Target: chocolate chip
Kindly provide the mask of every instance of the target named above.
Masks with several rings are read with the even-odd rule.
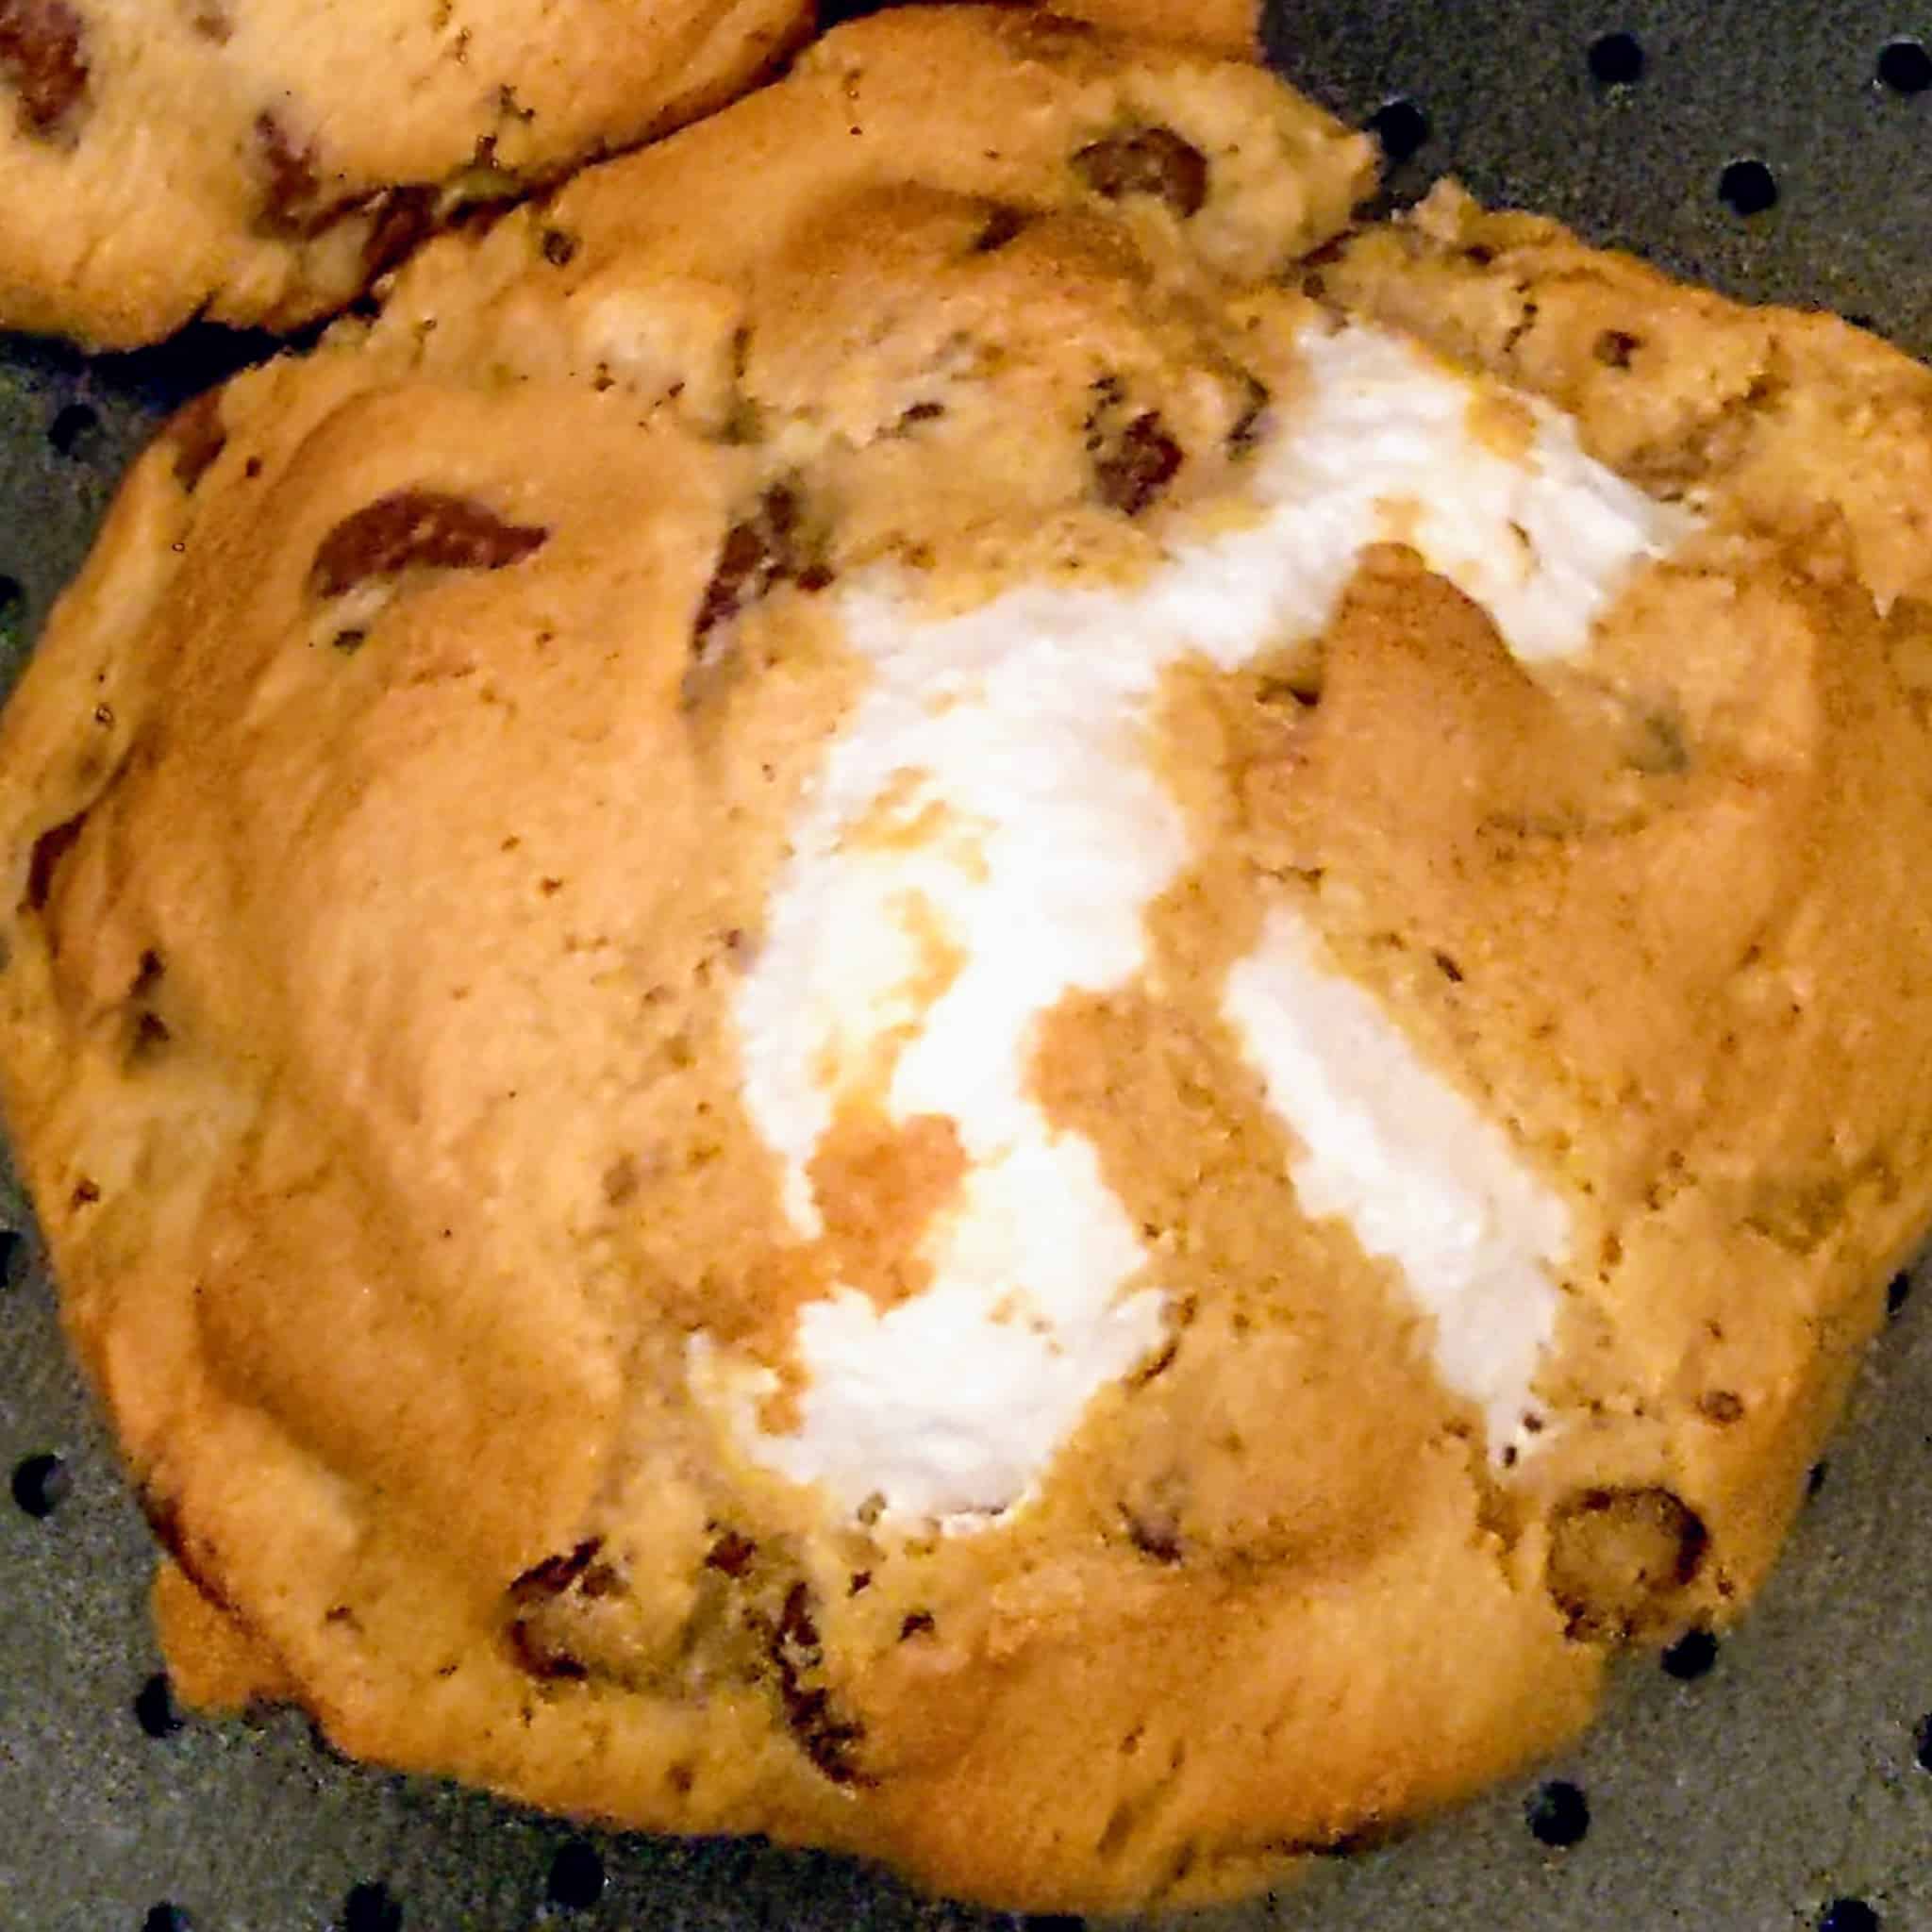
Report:
[[[1635,353],[1641,347],[1641,339],[1623,330],[1608,329],[1600,333],[1595,340],[1592,352],[1596,360],[1605,366],[1621,371],[1630,369]]]
[[[700,651],[710,632],[785,580],[795,581],[801,589],[816,592],[833,581],[828,567],[807,554],[796,494],[783,484],[767,489],[751,516],[731,525],[721,547],[717,565],[701,599],[692,632],[693,651]]]
[[[1136,1511],[1123,1505],[1121,1510],[1129,1541],[1135,1549],[1157,1563],[1171,1566],[1181,1562],[1185,1549],[1177,1525],[1170,1516]]]
[[[1209,169],[1206,156],[1169,128],[1151,125],[1090,144],[1072,156],[1072,168],[1091,190],[1111,201],[1137,194],[1150,195],[1164,202],[1183,220],[1198,211],[1208,199]]]
[[[901,414],[894,425],[895,430],[902,432],[924,423],[941,420],[947,414],[945,404],[929,400],[909,405]]]
[[[161,432],[174,450],[173,472],[183,491],[191,493],[225,446],[226,435],[221,413],[219,391],[211,390],[202,393],[175,413]]]
[[[741,1578],[748,1573],[757,1555],[758,1547],[755,1541],[732,1529],[724,1528],[717,1535],[705,1557],[705,1567],[721,1573],[733,1578]]]
[[[1104,443],[1094,454],[1093,464],[1097,490],[1104,504],[1129,516],[1138,515],[1158,498],[1186,460],[1181,446],[1169,435],[1159,412],[1148,409],[1134,417],[1111,441]]]
[[[567,266],[575,257],[579,246],[577,239],[563,229],[552,226],[542,230],[540,245],[541,252],[545,261],[559,268]]]
[[[563,1594],[584,1574],[602,1547],[601,1538],[586,1539],[569,1552],[549,1557],[515,1577],[508,1591],[510,1603],[520,1607],[546,1602]]]
[[[1566,1617],[1566,1633],[1575,1640],[1624,1641],[1669,1622],[1676,1594],[1696,1579],[1710,1541],[1701,1519],[1669,1490],[1659,1488],[1588,1490],[1564,1501],[1553,1514],[1545,1580],[1551,1598]]]
[[[808,1759],[830,1782],[842,1785],[867,1782],[855,1757],[864,1737],[863,1726],[840,1713],[828,1690],[810,1681],[823,1668],[824,1658],[808,1585],[799,1580],[791,1587],[768,1643],[768,1653],[777,1672],[779,1697],[789,1729]]]
[[[129,1060],[137,1063],[150,1059],[172,1041],[172,1033],[163,1020],[152,1010],[142,1010],[137,1017],[128,1048]]]
[[[313,232],[320,217],[320,179],[315,167],[315,149],[309,144],[298,142],[274,112],[264,111],[257,116],[253,130],[258,164],[264,179],[259,221],[270,233],[300,237]]]
[[[583,1681],[590,1675],[587,1666],[566,1651],[546,1642],[535,1632],[527,1620],[516,1619],[506,1629],[506,1641],[514,1661],[529,1675],[541,1681]]]
[[[24,132],[43,137],[53,133],[78,104],[86,91],[90,69],[83,55],[83,30],[80,17],[61,0],[0,0],[0,76],[17,92],[17,115]]]
[[[410,567],[494,570],[519,561],[539,548],[549,536],[546,527],[508,524],[479,503],[441,492],[408,490],[380,498],[335,525],[317,549],[310,574],[310,588],[324,597],[335,597],[372,576],[391,575]]]
[[[1018,237],[1029,224],[1032,218],[1029,211],[1008,204],[995,203],[989,210],[983,225],[972,244],[972,252],[982,255],[996,252]]]
[[[1721,1390],[1708,1391],[1699,1399],[1698,1409],[1705,1420],[1721,1426],[1730,1425],[1742,1419],[1745,1409],[1741,1398],[1733,1391]]]
[[[1266,427],[1266,420],[1273,395],[1266,384],[1251,374],[1244,374],[1245,395],[1243,407],[1226,434],[1225,441],[1229,457],[1238,458],[1251,454],[1261,439]]]
[[[914,1638],[933,1634],[936,1630],[936,1620],[928,1611],[914,1611],[905,1616],[900,1626],[899,1637],[902,1642]]]
[[[83,811],[42,833],[31,848],[25,905],[26,909],[36,912],[44,911],[52,895],[58,869],[80,837],[88,815]]]
[[[364,268],[372,280],[400,264],[435,227],[435,192],[425,187],[410,187],[389,191],[369,207],[374,221],[363,245]]]

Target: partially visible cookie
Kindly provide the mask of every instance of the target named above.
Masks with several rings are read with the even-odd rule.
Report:
[[[1257,0],[1061,0],[1051,10],[1069,17],[1084,20],[1111,31],[1157,41],[1172,41],[1210,48],[1233,58],[1253,58],[1259,50],[1260,8]]]
[[[530,193],[584,161],[632,145],[712,109],[774,67],[809,27],[809,0],[425,0],[421,4],[316,7],[291,0],[0,0],[0,327],[60,333],[104,348],[152,342],[192,318],[286,329],[342,308],[426,232],[463,212]]]
[[[344,1750],[657,1831],[755,1831],[883,1858],[930,1887],[1034,1909],[1120,1908],[1226,1895],[1452,1800],[1575,1732],[1617,1652],[1734,1619],[1766,1574],[1898,1265],[1932,1213],[1932,551],[1923,542],[1932,375],[1832,320],[1740,308],[1445,192],[1414,219],[1352,233],[1370,146],[1257,71],[1013,9],[931,8],[835,32],[772,90],[410,261],[381,308],[185,411],[140,463],[0,725],[0,1084],[79,1344],[166,1552],[156,1613],[185,1696],[298,1698]]]

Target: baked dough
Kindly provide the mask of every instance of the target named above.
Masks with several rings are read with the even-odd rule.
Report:
[[[67,334],[98,348],[154,342],[193,318],[286,330],[343,308],[438,225],[487,219],[587,160],[637,143],[718,107],[771,70],[810,28],[809,0],[457,0],[320,6],[298,0],[0,0],[0,327]]]
[[[779,85],[493,225],[431,242],[368,318],[192,406],[138,464],[0,724],[0,1071],[68,1315],[165,1548],[157,1608],[185,1696],[298,1698],[344,1751],[658,1832],[758,1831],[885,1859],[929,1888],[1026,1908],[1124,1908],[1231,1895],[1468,1792],[1576,1732],[1616,1652],[1733,1620],[1762,1578],[1932,1191],[1932,926],[1917,868],[1932,831],[1932,375],[1834,319],[1740,308],[1444,189],[1410,219],[1354,232],[1370,148],[1259,72],[1003,9],[885,14],[830,35]]]

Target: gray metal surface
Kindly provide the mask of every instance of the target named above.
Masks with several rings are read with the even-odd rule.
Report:
[[[146,1540],[94,1413],[63,1353],[25,1204],[0,1169],[0,1932],[520,1931],[544,1925],[959,1932],[1027,1923],[922,1901],[853,1865],[737,1841],[688,1845],[575,1832],[461,1791],[348,1767],[317,1747],[302,1720],[178,1724],[167,1707],[143,1612]],[[1385,1852],[1325,1865],[1293,1890],[1206,1920],[1218,1932],[1369,1932],[1369,1927],[1507,1932],[1932,1929],[1932,1774],[1915,1761],[1915,1729],[1932,1707],[1932,1606],[1922,1584],[1932,1544],[1932,1285],[1890,1325],[1781,1571],[1747,1626],[1691,1681],[1648,1665],[1625,1671],[1606,1723],[1569,1758]],[[1452,169],[1486,196],[1550,208],[1599,241],[1629,246],[1742,294],[1839,307],[1922,351],[1932,350],[1932,93],[1878,81],[1881,49],[1932,34],[1932,6],[1636,0],[1617,10],[1574,0],[1297,1],[1270,22],[1274,58],[1313,92],[1359,119],[1406,100],[1427,121],[1427,140],[1393,175],[1398,193]],[[207,341],[90,364],[44,345],[0,341],[0,690],[5,688],[152,416],[235,358],[235,346]],[[1546,1778],[1586,1794],[1589,1830],[1565,1850],[1540,1843],[1525,1818]],[[1724,170],[1740,159],[1773,171],[1777,205],[1747,219],[1720,196]],[[1643,62],[1634,86],[1592,75],[1590,47],[1610,32],[1634,37]],[[1901,55],[1888,64],[1894,81],[1932,80],[1932,65]],[[1616,42],[1597,55],[1605,74],[1628,72],[1631,49]]]

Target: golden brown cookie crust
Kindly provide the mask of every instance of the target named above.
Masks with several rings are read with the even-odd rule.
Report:
[[[775,89],[414,262],[376,320],[235,381],[139,463],[0,726],[0,1047],[8,1124],[44,1217],[69,1319],[165,1544],[161,1624],[189,1695],[294,1694],[345,1750],[658,1831],[758,1830],[888,1859],[929,1887],[1033,1908],[1117,1908],[1224,1895],[1468,1790],[1574,1732],[1616,1648],[1734,1617],[1766,1571],[1896,1264],[1926,1218],[1932,940],[1912,870],[1927,831],[1932,625],[1917,500],[1877,487],[1932,451],[1932,375],[1834,322],[1736,308],[1453,197],[1329,250],[1368,185],[1368,147],[1258,73],[1009,11],[934,9],[842,29]],[[1149,912],[1149,970],[1048,1015],[1031,1077],[1173,1267],[1173,1346],[1098,1396],[1028,1506],[970,1536],[844,1516],[745,1458],[691,1391],[687,1342],[700,1329],[784,1361],[786,1313],[855,1269],[885,1299],[950,1154],[858,1115],[827,1161],[831,1252],[784,1234],[776,1164],[741,1104],[728,993],[750,964],[796,805],[865,684],[841,587],[890,564],[944,610],[1045,574],[1126,584],[1243,503],[1257,407],[1295,408],[1296,336],[1332,303],[1402,327],[1573,412],[1585,445],[1628,477],[1699,506],[1702,533],[1625,587],[1577,664],[1525,671],[1482,611],[1397,545],[1369,551],[1320,638],[1231,674],[1188,666],[1162,690],[1159,751],[1196,833],[1196,860]],[[1215,993],[1269,904],[1288,904],[1578,1214],[1558,1335],[1538,1379],[1549,1446],[1499,1471],[1390,1268],[1293,1201],[1286,1143]]]

